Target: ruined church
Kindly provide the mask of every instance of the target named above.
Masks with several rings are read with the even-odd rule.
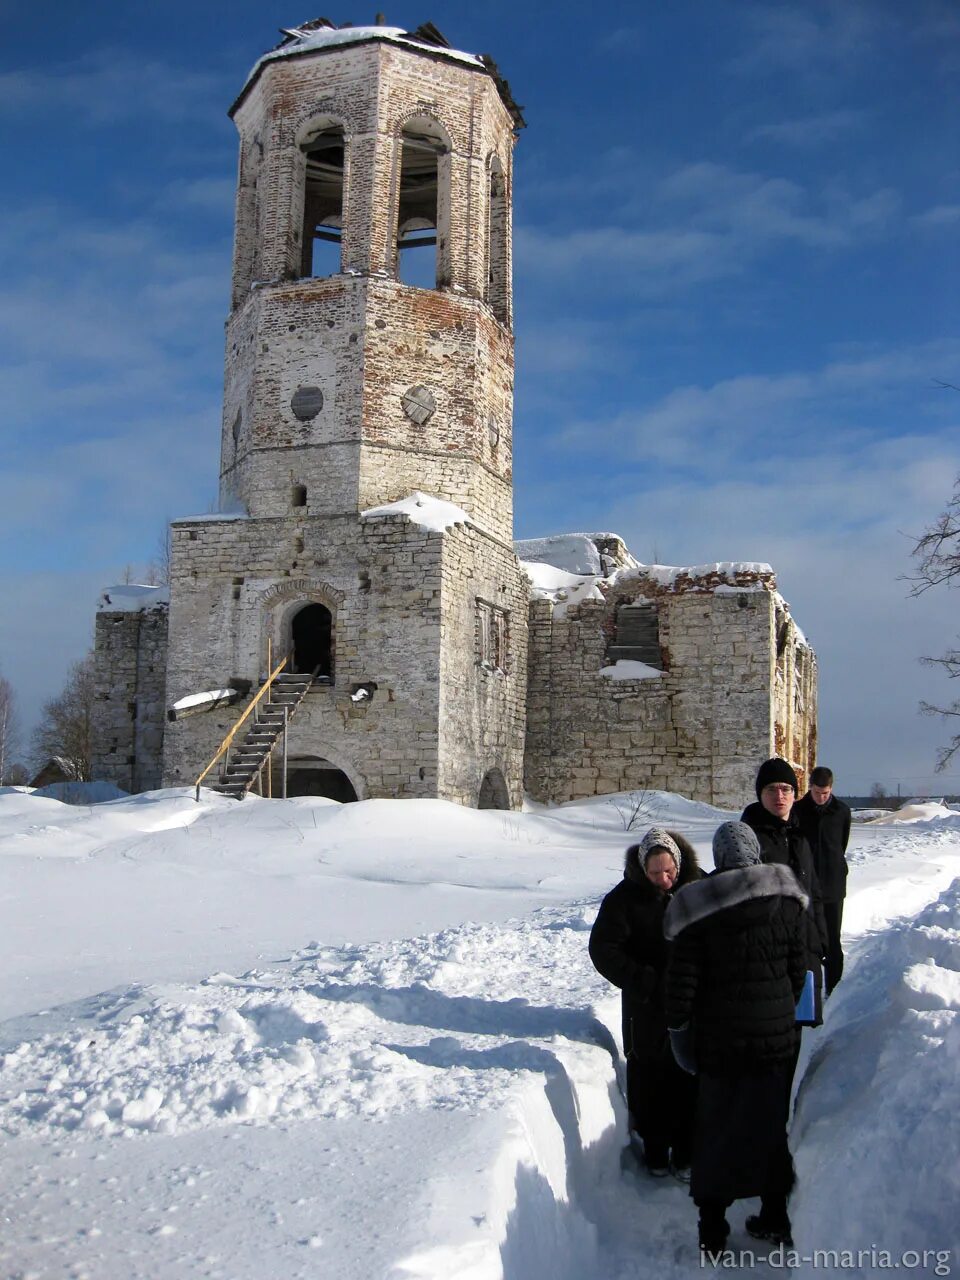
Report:
[[[816,661],[765,564],[720,563],[683,569],[638,564],[616,534],[577,534],[513,543],[512,451],[514,366],[511,215],[513,152],[523,117],[493,59],[455,51],[431,23],[411,32],[384,25],[339,28],[321,18],[284,33],[283,42],[257,62],[230,111],[240,136],[230,311],[227,325],[218,512],[172,523],[169,588],[111,587],[97,610],[94,775],[129,791],[200,783],[231,795],[324,795],[338,800],[434,796],[470,806],[518,808],[525,792],[548,803],[627,790],[666,789],[735,808],[750,798],[757,762],[780,753],[806,778],[816,746]]]

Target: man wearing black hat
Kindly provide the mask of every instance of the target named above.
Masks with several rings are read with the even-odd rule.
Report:
[[[815,1014],[809,1026],[822,1023],[821,989],[823,968],[822,963],[827,947],[827,933],[820,888],[810,847],[791,811],[798,794],[798,782],[794,770],[786,760],[774,757],[760,765],[756,781],[757,802],[748,805],[740,819],[755,831],[760,844],[762,860],[765,864],[778,863],[790,866],[810,900],[807,925],[808,968],[814,972],[815,1000]]]
[[[810,845],[823,899],[823,909],[826,925],[826,994],[830,994],[841,979],[844,959],[840,938],[848,869],[845,854],[851,830],[851,810],[833,794],[833,772],[825,766],[819,766],[811,772],[809,791],[797,803],[792,814]]]

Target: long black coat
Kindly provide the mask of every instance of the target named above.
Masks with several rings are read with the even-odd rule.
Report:
[[[782,866],[757,866],[716,872],[679,893],[670,907],[665,922],[666,936],[674,940],[667,975],[665,1010],[670,1027],[692,1023],[698,1071],[717,1076],[755,1072],[792,1061],[796,1045],[796,1005],[806,976],[806,898],[792,873]]]
[[[822,1021],[821,991],[823,984],[822,961],[827,952],[828,934],[823,911],[823,900],[811,850],[792,812],[787,822],[767,811],[759,801],[747,806],[740,819],[753,829],[759,840],[763,864],[789,865],[809,900],[806,922],[807,968],[814,972],[816,1008],[812,1025],[819,1025]]]
[[[833,795],[824,806],[817,806],[809,792],[793,806],[792,816],[809,844],[824,902],[835,903],[845,899],[848,868],[845,856],[851,830],[851,812],[849,807]]]
[[[624,1054],[642,1062],[657,1060],[666,1052],[667,1030],[664,1008],[664,990],[668,950],[663,931],[664,914],[672,895],[664,892],[648,880],[640,862],[638,845],[627,850],[623,880],[603,898],[589,941],[589,955],[596,969],[609,981],[621,989]],[[673,892],[703,876],[693,847],[677,832],[669,832],[681,850],[681,868]]]

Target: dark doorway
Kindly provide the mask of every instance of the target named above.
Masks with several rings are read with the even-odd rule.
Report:
[[[478,804],[478,809],[490,809],[507,810],[511,808],[508,789],[500,769],[490,769],[484,777],[480,788]]]
[[[310,604],[301,609],[294,617],[292,625],[293,660],[293,673],[312,673],[316,670],[319,677],[332,681],[333,676],[332,615],[330,610],[319,604]]]
[[[309,764],[296,764],[288,771],[287,798],[301,796],[316,796],[328,798],[343,803],[358,801],[358,796],[350,780],[344,772],[325,761],[316,761]],[[274,795],[279,794],[275,783]]]

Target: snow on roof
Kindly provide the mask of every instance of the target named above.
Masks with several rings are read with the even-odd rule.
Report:
[[[189,523],[218,522],[228,520],[242,520],[249,519],[249,513],[241,510],[233,510],[178,517],[170,523],[176,525]]]
[[[442,532],[454,525],[472,523],[471,519],[463,509],[450,502],[414,490],[408,497],[398,501],[362,511],[360,515],[362,520],[372,520],[383,519],[398,515],[406,515],[411,522],[431,531]]]
[[[141,584],[122,584],[108,587],[100,595],[97,606],[97,612],[133,612],[164,607],[169,604],[169,589],[165,586]]]
[[[540,561],[527,561],[520,559],[520,567],[531,582],[532,598],[550,600],[555,606],[555,616],[562,617],[570,606],[577,605],[586,599],[602,600],[603,596],[597,585],[601,579],[595,574],[575,574]]]
[[[772,565],[762,562],[727,562],[713,562],[689,566],[678,566],[641,564],[635,569],[628,568],[620,570],[614,575],[612,580],[621,581],[636,577],[644,577],[664,587],[673,587],[680,577],[694,578],[718,577],[726,579],[735,586],[735,579],[744,575],[773,575]]]
[[[601,575],[602,567],[599,550],[590,535],[583,533],[570,533],[539,538],[515,541],[514,546],[517,555],[522,561],[543,563],[573,574]]]
[[[266,64],[292,56],[319,51],[335,47],[372,41],[380,41],[444,57],[486,70],[483,59],[479,56],[421,39],[402,28],[383,25],[362,25],[337,28],[329,26],[289,28],[283,32],[287,39],[276,48],[265,53],[257,60],[246,79],[240,99]]]

